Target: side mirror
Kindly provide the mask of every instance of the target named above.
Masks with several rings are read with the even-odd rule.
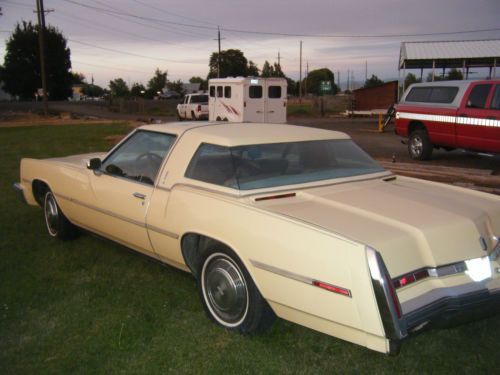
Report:
[[[102,162],[100,158],[91,158],[87,163],[87,168],[91,170],[95,171],[101,168],[102,164]]]

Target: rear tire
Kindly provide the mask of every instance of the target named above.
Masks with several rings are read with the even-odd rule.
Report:
[[[244,335],[253,334],[264,331],[272,325],[275,319],[275,314],[258,290],[247,270],[233,251],[223,245],[217,244],[210,247],[204,254],[197,271],[197,281],[199,294],[206,313],[212,321],[230,331],[237,332]]]
[[[412,132],[409,137],[408,146],[408,151],[411,158],[415,160],[428,160],[431,156],[433,150],[433,146],[429,138],[427,131],[423,129],[419,129]]]
[[[193,110],[191,113],[191,118],[193,121],[197,121],[199,120],[196,116]]]
[[[49,236],[57,238],[63,240],[69,240],[75,238],[77,233],[77,228],[72,224],[69,221],[62,212],[56,201],[54,194],[49,190],[45,193],[44,202],[44,214],[46,226]]]

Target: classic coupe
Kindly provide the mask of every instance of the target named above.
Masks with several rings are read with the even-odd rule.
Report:
[[[73,238],[76,228],[84,228],[194,275],[205,312],[217,325],[242,334],[252,334],[269,328],[276,316],[383,353],[397,353],[402,341],[413,333],[431,327],[458,323],[500,312],[500,197],[458,187],[394,175],[381,167],[343,133],[284,124],[216,123],[201,124],[193,122],[149,125],[137,128],[109,152],[39,160],[21,159],[20,183],[14,185],[27,204],[42,206],[48,235],[62,239]]]

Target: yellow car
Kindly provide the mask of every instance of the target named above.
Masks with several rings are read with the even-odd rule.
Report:
[[[289,125],[208,123],[192,123],[147,125],[136,129],[108,153],[73,156],[41,160],[25,159],[21,161],[21,181],[14,186],[28,204],[42,206],[49,236],[70,239],[79,226],[193,274],[196,280],[203,305],[209,317],[224,328],[249,335],[269,328],[276,316],[383,353],[397,353],[402,341],[412,333],[435,325],[460,322],[500,312],[500,197],[466,189],[394,175],[380,167],[344,133]]]

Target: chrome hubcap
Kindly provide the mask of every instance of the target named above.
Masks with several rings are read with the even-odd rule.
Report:
[[[423,150],[423,143],[421,138],[417,136],[417,137],[412,138],[412,141],[410,145],[411,150],[413,155],[420,156]]]
[[[46,196],[44,209],[45,213],[46,224],[50,235],[55,236],[57,232],[58,210],[57,205],[52,193],[48,193]]]
[[[222,324],[228,326],[237,326],[245,318],[248,306],[248,292],[245,280],[241,272],[235,263],[228,257],[224,254],[220,253],[209,257],[205,263],[202,276],[203,280],[204,297],[210,310],[218,321]]]

